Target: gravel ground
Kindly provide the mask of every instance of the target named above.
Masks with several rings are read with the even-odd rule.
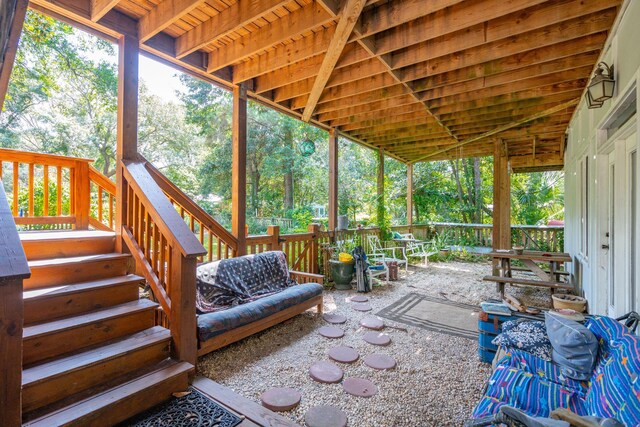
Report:
[[[428,268],[414,267],[399,281],[375,287],[368,296],[373,309],[369,314],[352,310],[348,298],[357,294],[352,291],[325,290],[324,313],[339,313],[347,316],[347,323],[339,326],[345,330],[345,337],[338,339],[328,339],[317,334],[316,329],[328,324],[312,310],[258,334],[201,358],[198,369],[202,374],[257,402],[264,391],[273,387],[294,387],[302,393],[302,401],[298,407],[282,414],[304,426],[304,413],[312,406],[324,404],[335,405],[347,413],[350,426],[366,427],[433,426],[460,426],[469,416],[491,372],[489,366],[478,361],[477,342],[385,320],[385,332],[391,336],[392,344],[386,347],[372,346],[361,339],[366,330],[359,325],[359,320],[391,304],[407,293],[416,292],[471,304],[498,297],[494,284],[480,280],[490,269],[490,263],[445,262],[431,263]],[[340,345],[351,346],[360,352],[360,360],[351,365],[335,363],[344,370],[345,377],[361,377],[373,381],[379,388],[378,394],[368,399],[347,395],[340,384],[321,384],[309,378],[308,369],[315,361],[328,360],[327,350]],[[362,357],[375,352],[393,356],[399,365],[392,371],[377,371],[362,364]],[[508,288],[510,293],[529,304],[544,306],[549,302],[549,290]]]

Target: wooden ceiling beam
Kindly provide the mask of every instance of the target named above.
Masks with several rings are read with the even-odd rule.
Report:
[[[530,90],[542,87],[561,84],[565,82],[583,81],[585,87],[587,82],[583,80],[589,79],[593,66],[586,66],[565,71],[543,75],[533,76],[527,79],[520,80],[504,84],[462,92],[449,95],[447,90],[437,91],[429,91],[420,93],[421,98],[435,108],[444,105],[460,102],[466,102],[474,100]],[[437,96],[441,93],[448,95],[443,96]]]
[[[96,22],[102,18],[118,4],[119,0],[91,0],[91,6],[90,8],[91,12],[90,19],[95,22]]]
[[[365,105],[360,105],[353,107],[346,107],[338,109],[325,113],[319,114],[318,119],[319,121],[326,122],[342,118],[348,118],[355,115],[365,113],[372,113],[383,110],[387,110],[408,105],[423,105],[417,102],[412,96],[404,96],[402,97],[378,100]]]
[[[362,129],[356,132],[348,132],[348,134],[352,134],[362,139],[379,138],[385,139],[387,138],[416,137],[419,135],[427,134],[441,137],[445,137],[448,133],[443,131],[443,130],[433,123],[414,125],[410,122],[409,122],[394,128],[386,128],[382,126],[378,129],[376,128]]]
[[[274,49],[238,64],[233,67],[233,82],[236,84],[267,74],[303,61],[326,52],[335,31],[335,26],[331,26],[323,31],[314,32],[309,36],[285,45],[281,45],[274,48]],[[362,59],[370,57],[366,52]]]
[[[402,122],[413,122],[417,124],[420,124],[424,122],[435,123],[433,119],[424,112],[424,109],[417,111],[413,111],[407,114],[395,114],[387,116],[378,116],[382,118],[358,121],[350,123],[340,126],[340,130],[346,132],[351,132],[380,125],[395,125]]]
[[[535,66],[554,61],[569,59],[581,55],[590,54],[599,52],[606,38],[606,31],[586,36],[581,39],[575,39],[552,45],[527,51],[506,57],[496,59],[477,65],[467,67],[414,80],[410,80],[412,88],[417,91],[433,89],[438,87],[462,83],[471,80],[489,77],[510,72],[516,72],[523,68]],[[417,73],[408,73],[409,68],[402,71],[410,75],[411,79],[417,77]]]
[[[583,67],[588,68],[592,68],[594,63],[598,60],[599,52],[594,51],[583,54],[521,68],[517,70],[496,74],[459,83],[454,83],[446,86],[442,86],[421,92],[422,96],[428,99],[438,98],[480,90],[492,87],[498,87],[506,85],[510,85],[516,82],[527,81],[544,76],[549,76]],[[411,85],[414,90],[419,91],[414,85]],[[589,71],[585,74],[589,75]]]
[[[427,40],[466,29],[480,24],[484,26],[487,21],[489,26],[491,21],[504,16],[544,2],[544,0],[515,0],[507,2],[500,0],[485,0],[481,2],[462,2],[449,8],[413,20],[408,24],[396,26],[375,37],[376,54],[383,54],[417,44]],[[512,27],[512,31],[519,30]],[[521,26],[525,26],[524,22]]]
[[[506,130],[521,126],[526,123],[554,114],[560,111],[565,110],[570,107],[574,107],[579,103],[579,98],[578,98],[559,105],[544,111],[523,119],[501,126],[477,136],[463,141],[457,144],[453,147],[440,152],[445,152],[471,143],[483,139],[496,135]],[[437,152],[419,159],[421,161],[431,157],[437,153]]]
[[[285,0],[238,0],[237,2],[187,32],[176,39],[176,57],[181,58],[241,28],[255,20],[262,17],[287,3]]]
[[[216,49],[209,53],[209,64],[207,68],[208,72],[212,72],[227,66],[235,64],[278,43],[282,42],[302,33],[326,24],[333,22],[334,18],[316,3],[313,2],[284,16],[279,19],[244,36],[223,47]]]
[[[508,117],[497,119],[469,122],[454,126],[452,126],[452,130],[458,134],[468,133],[476,130],[477,129],[483,129],[500,126],[524,119],[530,116],[514,116],[512,117]],[[548,122],[552,119],[559,122],[564,122],[568,123],[573,112],[573,108],[569,108],[561,114],[545,117],[538,120],[541,122]],[[533,124],[537,124],[539,122],[530,122]]]
[[[357,124],[364,121],[379,119],[387,116],[392,117],[398,116],[399,117],[406,114],[423,113],[425,108],[419,102],[407,105],[385,109],[378,111],[355,114],[351,116],[332,120],[328,122],[331,127],[338,127],[350,124]]]
[[[165,29],[179,20],[185,15],[189,13],[204,2],[204,0],[162,0],[159,4],[150,11],[139,20],[139,38],[140,42],[144,42]]]
[[[609,30],[616,16],[616,9],[612,8],[602,12],[581,17],[518,35],[466,49],[445,55],[434,57],[433,48],[427,44],[413,46],[413,48],[391,55],[393,69],[402,68],[401,74],[404,81],[410,81],[471,66],[480,64],[541,48],[549,48],[560,43],[581,38],[590,35],[605,32]]]
[[[389,86],[383,86],[380,88],[371,88],[371,90],[366,89],[361,91],[353,91],[351,90],[343,96],[337,96],[332,99],[324,100],[317,108],[318,113],[326,111],[325,106],[329,104],[335,106],[338,101],[343,100],[347,103],[346,105],[354,105],[361,104],[363,100],[366,102],[373,99],[372,97],[388,98],[412,93],[403,85],[395,82],[395,85]],[[291,103],[291,108],[296,109],[303,108],[309,95],[303,95],[293,99]],[[356,82],[352,82],[349,86],[353,86]]]
[[[568,84],[552,85],[524,91],[477,100],[455,104],[444,105],[433,109],[439,113],[442,114],[485,108],[499,108],[498,106],[502,104],[520,104],[521,106],[532,105],[536,105],[542,103],[547,96],[553,96],[561,94],[564,92],[582,92],[585,86],[584,82],[579,81]]]
[[[343,7],[335,32],[321,66],[316,77],[306,105],[302,114],[302,119],[305,123],[309,121],[324,90],[329,79],[344,48],[365,5],[365,0],[346,0]]]
[[[552,107],[558,104],[558,102],[544,102],[533,107],[513,109],[483,114],[468,114],[460,113],[455,116],[451,116],[447,119],[442,120],[450,126],[455,126],[471,122],[504,118],[520,116],[528,116]],[[563,99],[563,101],[570,99],[570,98]]]
[[[324,113],[338,109],[371,103],[383,99],[388,99],[405,95],[411,95],[411,92],[405,87],[401,85],[397,85],[392,87],[352,96],[335,101],[324,103],[318,106],[316,110],[318,114]],[[294,109],[296,104],[291,104]]]
[[[347,85],[343,85],[326,89],[318,102],[319,104],[367,92],[392,86],[399,84],[388,73],[384,72],[373,76],[351,82]],[[309,87],[310,83],[307,80],[293,88],[293,85],[277,89],[274,93],[274,101],[279,102],[299,96],[296,93]]]

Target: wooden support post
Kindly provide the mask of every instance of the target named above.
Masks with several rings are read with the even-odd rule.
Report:
[[[328,193],[329,197],[328,206],[328,226],[330,231],[334,231],[337,225],[338,207],[338,132],[334,129],[329,130],[329,188]]]
[[[115,221],[116,241],[116,251],[121,252],[126,249],[122,239],[122,225],[126,224],[127,206],[127,187],[122,171],[122,160],[134,160],[138,157],[137,146],[138,111],[139,44],[138,39],[124,34],[119,41],[118,89],[117,134],[116,165],[116,217]]]
[[[377,209],[378,225],[380,226],[386,214],[386,208],[384,198],[384,153],[382,149],[378,149],[378,159],[377,182]]]
[[[406,223],[409,228],[409,231],[412,232],[413,218],[413,164],[407,164],[407,204]]]
[[[175,285],[169,288],[169,297],[172,303],[171,307],[170,324],[171,335],[173,343],[172,348],[172,356],[178,360],[187,362],[197,366],[197,341],[195,332],[197,328],[195,299],[196,291],[196,278],[195,273],[197,265],[197,257],[185,257],[177,250],[173,250],[171,257],[171,283]]]
[[[76,220],[75,229],[80,230],[87,230],[89,227],[90,203],[90,191],[89,164],[85,161],[76,161],[75,168],[73,188],[75,193],[74,199],[74,208]]]
[[[2,26],[0,29],[0,111],[2,111],[14,62],[25,17],[28,5],[28,0],[10,0],[0,3],[0,14],[3,18],[0,22]]]
[[[310,257],[311,261],[309,271],[310,273],[319,274],[319,261],[318,263],[319,251],[318,238],[320,230],[320,225],[316,223],[308,224],[308,232],[313,233],[311,245],[311,255]]]
[[[280,230],[279,226],[275,225],[271,225],[267,227],[267,235],[271,237],[272,241],[268,250],[281,250],[280,241]]]
[[[247,133],[247,98],[246,89],[243,84],[233,87],[232,139],[232,233],[237,239],[238,249],[237,247],[236,256],[240,256],[246,254],[246,157],[247,143],[246,139]]]
[[[12,211],[8,203],[2,184],[0,182],[0,350],[0,426],[17,427],[22,425],[22,404],[21,399],[22,367],[23,311],[23,280],[31,276],[24,252],[16,228]]]
[[[493,200],[493,230],[492,245],[494,250],[499,249],[511,249],[511,244],[510,205],[511,205],[510,194],[510,169],[508,155],[506,151],[506,144],[502,140],[494,141],[494,177]]]

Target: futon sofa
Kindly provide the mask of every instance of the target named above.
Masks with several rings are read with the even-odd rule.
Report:
[[[196,295],[198,350],[198,355],[202,355],[261,331],[290,318],[314,306],[318,307],[318,313],[322,312],[323,275],[289,271],[285,254],[280,251],[270,251],[259,254],[244,256],[200,265],[197,269],[197,291]]]
[[[548,417],[551,411],[557,408],[566,408],[581,416],[596,416],[616,419],[628,426],[640,426],[640,337],[633,334],[623,325],[614,319],[607,317],[594,317],[587,320],[586,325],[599,341],[598,358],[591,378],[587,381],[577,381],[563,376],[558,365],[543,360],[528,353],[515,350],[510,351],[498,363],[489,381],[486,392],[475,408],[472,418],[477,419],[498,413],[500,406],[507,405],[515,407],[535,416]]]

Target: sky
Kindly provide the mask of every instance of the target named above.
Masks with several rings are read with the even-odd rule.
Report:
[[[156,95],[167,101],[179,102],[175,92],[184,87],[178,77],[179,71],[157,61],[151,59],[141,54],[139,60],[139,74],[140,78],[145,84],[151,93]]]

